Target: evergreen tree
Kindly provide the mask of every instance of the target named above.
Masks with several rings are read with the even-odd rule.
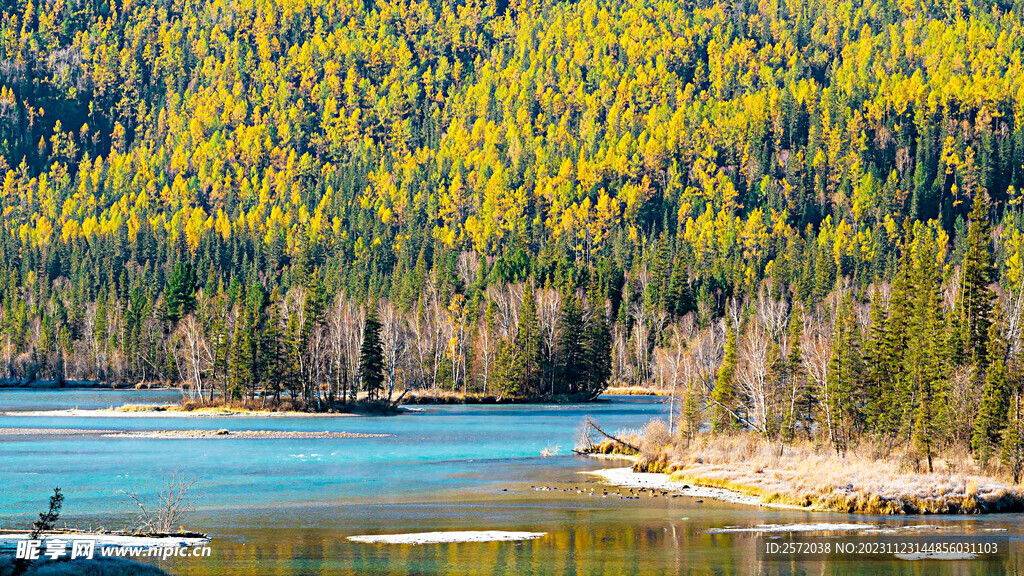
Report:
[[[872,291],[870,314],[870,328],[864,348],[865,372],[867,395],[867,403],[865,407],[867,422],[873,431],[883,434],[895,435],[896,426],[885,418],[891,413],[888,404],[895,397],[890,385],[891,375],[888,370],[886,343],[889,328],[886,315],[886,307],[880,292],[876,289]]]
[[[841,453],[846,450],[860,424],[861,416],[859,408],[863,403],[859,395],[859,388],[863,378],[863,369],[860,333],[853,305],[852,297],[848,294],[841,302],[837,315],[830,365],[825,391],[824,407],[828,412],[826,419],[829,436],[836,450]]]
[[[313,347],[318,331],[323,327],[325,320],[325,297],[315,276],[312,276],[306,297],[303,303],[303,321],[300,331],[300,348],[305,357],[302,363],[303,370],[301,374],[304,399],[307,405],[315,404],[320,410],[322,399],[320,393],[320,382],[316,380],[319,374],[318,366],[319,358],[315,357]]]
[[[249,378],[251,373],[250,361],[255,360],[252,358],[250,341],[252,337],[253,329],[249,321],[248,311],[243,306],[235,323],[234,332],[231,339],[230,352],[230,359],[228,371],[228,393],[225,398],[239,400],[243,398],[246,390],[250,389],[251,385]]]
[[[666,295],[667,299],[665,309],[669,312],[676,315],[682,315],[695,310],[694,296],[691,288],[688,282],[687,272],[681,258],[677,258],[673,264]]]
[[[573,294],[566,294],[562,299],[559,313],[558,374],[556,393],[574,394],[582,390],[586,376],[584,339],[587,336],[583,319],[583,310],[578,298]]]
[[[989,325],[987,361],[988,367],[985,377],[980,406],[974,421],[974,426],[971,438],[971,447],[978,461],[985,466],[999,443],[1006,425],[1009,406],[1009,387],[1004,359],[1005,355],[1005,347],[996,324]]]
[[[168,279],[164,293],[166,310],[165,317],[169,322],[175,322],[195,310],[196,275],[190,262],[179,261],[174,266]]]
[[[380,336],[382,326],[376,316],[375,312],[371,311],[366,320],[364,335],[360,350],[359,373],[360,383],[363,389],[367,391],[369,400],[373,401],[379,398],[383,389],[384,379],[384,359]]]
[[[608,385],[612,372],[612,345],[611,328],[606,313],[604,303],[595,284],[591,289],[589,299],[590,314],[586,323],[585,334],[583,338],[584,354],[583,363],[585,392],[595,397]]]
[[[738,347],[735,329],[728,323],[724,351],[724,356],[716,374],[715,385],[711,395],[715,406],[713,413],[713,429],[720,432],[730,428],[735,428],[740,425],[735,413],[736,394],[734,376],[736,368]]]
[[[969,222],[966,242],[967,248],[962,266],[962,288],[960,301],[962,338],[964,350],[969,360],[983,372],[987,361],[986,344],[994,295],[988,286],[992,279],[993,273],[991,239],[988,204],[986,194],[978,191],[975,196]]]
[[[276,404],[280,404],[281,399],[282,385],[288,378],[288,361],[285,334],[281,327],[282,321],[277,294],[273,293],[265,309],[261,309],[262,320],[258,323],[259,329],[256,343],[258,364],[257,373],[263,385],[264,393],[272,392]]]
[[[813,427],[813,417],[817,402],[813,387],[810,386],[803,365],[801,346],[801,340],[803,336],[803,313],[797,309],[792,312],[787,332],[788,351],[785,361],[785,382],[790,395],[789,402],[789,407],[784,418],[783,427],[783,440],[790,441],[795,440],[797,427],[801,425],[810,437]]]
[[[511,362],[512,368],[509,376],[512,380],[513,388],[520,394],[531,396],[543,393],[542,350],[540,325],[533,288],[528,282],[524,290],[522,305],[520,310],[518,331],[513,346]]]
[[[877,357],[872,359],[877,367],[877,413],[878,431],[893,438],[900,436],[906,438],[911,427],[914,392],[912,384],[908,378],[905,361],[909,346],[912,319],[911,276],[913,265],[910,244],[909,230],[899,264],[899,269],[894,280],[888,303],[888,310],[883,328],[877,335],[879,339]]]
[[[1011,397],[1006,417],[1007,425],[1003,428],[1000,456],[1001,463],[1010,471],[1014,484],[1019,483],[1024,465],[1024,414],[1022,414],[1021,397],[1019,393],[1015,393]]]
[[[932,473],[934,455],[943,435],[945,419],[945,379],[944,320],[941,314],[940,274],[938,268],[935,241],[931,231],[920,225],[916,231],[913,249],[914,257],[914,271],[911,280],[916,296],[913,305],[912,321],[908,334],[908,345],[905,357],[905,368],[914,399],[912,425],[912,441],[917,451],[926,460],[928,471]]]

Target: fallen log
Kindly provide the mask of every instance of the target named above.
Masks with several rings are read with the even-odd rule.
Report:
[[[622,445],[637,453],[640,453],[640,449],[633,445],[604,431],[588,416],[586,418],[586,424],[591,428],[606,438]]]

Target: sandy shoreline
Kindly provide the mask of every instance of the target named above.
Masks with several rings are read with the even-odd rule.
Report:
[[[585,472],[581,473],[599,476],[610,484],[621,487],[660,490],[695,498],[707,498],[737,504],[773,508],[797,510],[811,510],[808,508],[793,505],[774,503],[764,503],[760,498],[725,489],[717,488],[694,486],[671,480],[669,475],[658,473],[648,473],[634,472],[630,467],[623,467]]]

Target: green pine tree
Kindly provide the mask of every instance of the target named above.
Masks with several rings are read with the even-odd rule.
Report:
[[[862,417],[859,407],[864,404],[859,397],[859,388],[863,378],[863,369],[860,332],[858,326],[852,297],[848,294],[841,302],[836,321],[831,360],[826,384],[823,408],[827,410],[826,419],[827,431],[835,449],[840,453],[845,452],[859,427]]]
[[[911,326],[908,331],[908,345],[905,357],[907,377],[914,396],[911,437],[915,449],[926,460],[928,472],[933,472],[933,460],[945,430],[945,358],[944,319],[941,313],[940,273],[936,258],[937,250],[932,232],[923,226],[918,226],[914,243],[914,272],[911,278],[911,283],[917,296],[914,300]]]
[[[971,444],[975,457],[982,466],[986,466],[995,449],[999,443],[1006,425],[1009,400],[1009,389],[1005,364],[1005,346],[999,333],[997,326],[994,322],[989,326],[987,362],[988,368],[986,372],[981,401],[974,423]]]
[[[532,286],[528,282],[524,290],[520,314],[518,331],[514,343],[513,371],[511,376],[517,381],[515,387],[521,394],[532,396],[543,394],[542,350],[540,325]]]
[[[611,327],[606,313],[605,302],[595,284],[590,291],[588,304],[590,311],[586,324],[583,340],[584,352],[584,382],[585,392],[592,396],[596,396],[607,387],[612,373],[612,344]]]
[[[165,299],[165,318],[171,322],[176,322],[184,316],[195,310],[196,302],[195,294],[196,290],[196,276],[191,263],[186,261],[179,261],[174,266],[168,279],[164,293]]]
[[[1007,423],[1002,433],[1000,455],[1001,462],[1011,473],[1014,484],[1019,483],[1024,465],[1024,415],[1022,415],[1021,399],[1020,394],[1016,393],[1012,395],[1006,417]]]
[[[380,339],[381,323],[377,318],[375,312],[371,311],[366,320],[364,335],[360,350],[359,375],[361,385],[367,392],[369,400],[373,401],[379,398],[383,389],[384,381],[384,360],[382,347]]]
[[[727,325],[726,342],[724,346],[724,356],[716,374],[715,383],[712,393],[712,399],[714,406],[712,426],[717,433],[730,428],[736,428],[740,425],[735,413],[736,394],[734,376],[736,368],[738,347],[736,333],[731,325]]]
[[[228,392],[225,399],[242,400],[246,390],[251,388],[250,376],[252,371],[250,365],[252,358],[250,341],[254,335],[250,324],[248,310],[242,307],[236,320],[230,346],[230,358],[228,366]]]
[[[554,392],[558,394],[574,394],[580,392],[583,387],[586,375],[585,370],[585,359],[584,338],[586,337],[582,306],[575,294],[566,294],[562,299],[560,306],[559,317],[558,359],[556,372],[558,376]]]
[[[983,372],[987,358],[987,340],[994,295],[989,288],[993,275],[991,236],[987,195],[981,191],[975,195],[973,205],[969,218],[967,237],[967,248],[962,266],[962,285],[960,302],[963,349],[967,358]]]

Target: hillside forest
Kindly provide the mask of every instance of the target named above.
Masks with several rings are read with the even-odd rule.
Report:
[[[1020,464],[1022,451],[1020,339],[1024,230],[1024,3],[1014,1],[824,0],[502,0],[11,0],[0,11],[0,376],[13,380],[173,382],[196,401],[274,399],[317,410],[410,387],[509,398],[592,397],[609,383],[670,388],[679,399],[681,431],[747,429],[774,439],[812,436],[840,451],[867,437],[913,445],[926,460],[943,447],[966,444],[977,458]]]

